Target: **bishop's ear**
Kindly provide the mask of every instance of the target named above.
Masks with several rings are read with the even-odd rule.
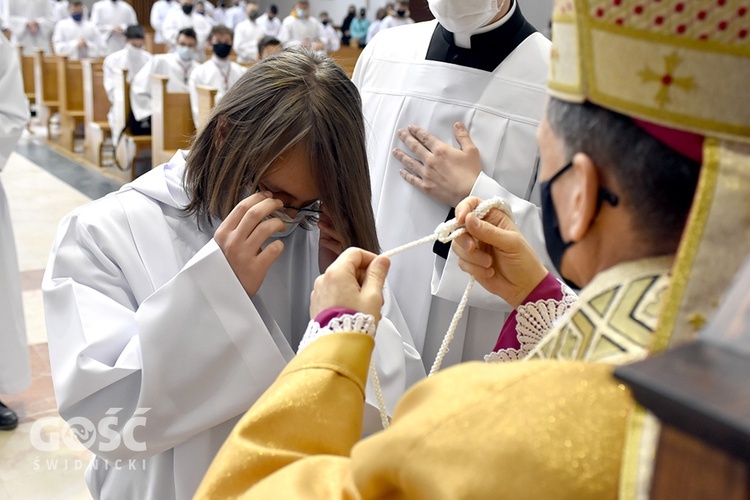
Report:
[[[571,199],[569,200],[570,206],[568,232],[568,240],[576,242],[581,241],[589,231],[598,213],[599,199],[600,177],[599,171],[590,156],[585,153],[579,152],[574,156],[571,177],[572,184],[569,191]]]

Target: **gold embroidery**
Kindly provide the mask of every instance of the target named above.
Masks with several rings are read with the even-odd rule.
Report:
[[[660,88],[655,97],[655,99],[661,108],[671,102],[670,96],[670,92],[673,87],[678,87],[687,92],[692,91],[696,86],[694,78],[690,77],[677,77],[674,72],[682,62],[682,60],[676,51],[664,58],[665,66],[665,71],[661,73],[654,71],[648,65],[638,73],[644,83],[648,83],[656,81],[660,83]]]

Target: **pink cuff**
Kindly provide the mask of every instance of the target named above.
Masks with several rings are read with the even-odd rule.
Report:
[[[523,305],[541,300],[552,299],[559,301],[563,299],[562,284],[550,273],[549,273],[526,298],[521,305]],[[516,349],[520,349],[520,343],[518,339],[516,330],[517,322],[516,317],[517,313],[515,309],[510,315],[503,326],[493,351],[496,352],[501,349],[505,349],[509,348]]]
[[[325,328],[329,323],[332,319],[337,318],[344,315],[355,315],[358,311],[349,308],[341,307],[332,307],[324,310],[317,315],[314,319],[318,324],[321,328]]]

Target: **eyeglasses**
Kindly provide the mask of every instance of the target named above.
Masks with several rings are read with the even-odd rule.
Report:
[[[284,205],[281,210],[274,211],[270,216],[276,218],[288,225],[299,224],[303,229],[310,230],[316,227],[322,212],[322,201],[316,201],[300,208],[289,205]],[[293,211],[294,215],[289,214]]]
[[[619,200],[618,196],[610,191],[603,187],[599,187],[599,195],[598,204],[600,205],[602,201],[605,201],[615,208],[618,204]],[[572,160],[554,175],[547,181],[545,181],[547,185],[551,187],[553,183],[573,166],[573,162]]]

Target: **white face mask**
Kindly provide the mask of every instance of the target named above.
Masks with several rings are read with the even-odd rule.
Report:
[[[189,61],[193,58],[193,49],[189,47],[185,46],[178,46],[176,51],[178,56],[181,60],[186,62]]]
[[[479,28],[488,24],[497,14],[505,1],[501,0],[500,7],[498,6],[499,0],[428,0],[430,10],[441,25],[449,31],[453,33],[472,33]]]

